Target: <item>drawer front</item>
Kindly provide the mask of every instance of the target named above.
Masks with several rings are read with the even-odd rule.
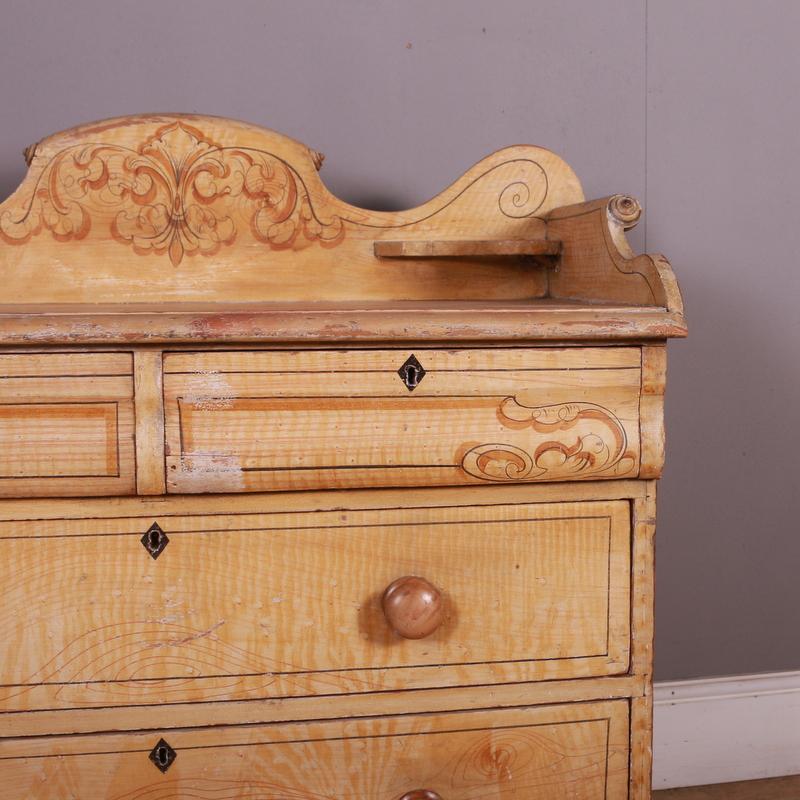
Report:
[[[32,497],[45,496],[131,494],[135,490],[133,389],[131,353],[16,353],[0,355],[0,496]]]
[[[637,477],[640,464],[639,404],[641,387],[641,353],[637,347],[610,348],[536,348],[455,350],[229,351],[165,354],[164,370],[167,482],[173,492],[213,492],[384,486],[442,485]]]
[[[628,796],[628,702],[620,701],[533,707],[501,711],[467,712],[241,728],[220,728],[140,734],[97,735],[0,742],[3,761],[0,800],[63,800],[67,797],[143,800],[178,797],[277,800],[320,798],[348,798],[352,800],[471,800],[482,798],[524,798],[528,800],[622,800]]]
[[[85,518],[0,521],[0,567],[4,592],[0,638],[16,655],[0,663],[0,711],[311,695],[572,678],[626,673],[628,667],[630,611],[630,529],[628,501],[564,503],[506,503],[490,488],[469,502],[452,503],[448,490],[427,493],[426,505],[406,508],[348,506],[346,497],[334,498],[327,509],[308,496],[306,510],[280,511],[281,495],[255,499],[247,513],[224,510],[201,514],[174,513],[171,501],[160,502],[157,518],[97,500]],[[401,588],[385,600],[385,589],[402,577]]]

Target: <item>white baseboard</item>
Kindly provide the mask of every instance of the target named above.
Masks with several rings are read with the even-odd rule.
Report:
[[[656,683],[654,693],[654,789],[660,789],[800,774],[800,671]]]

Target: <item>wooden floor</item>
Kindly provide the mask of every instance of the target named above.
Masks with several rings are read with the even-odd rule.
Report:
[[[653,800],[800,800],[800,776],[722,784],[711,786],[657,791],[653,793]]]

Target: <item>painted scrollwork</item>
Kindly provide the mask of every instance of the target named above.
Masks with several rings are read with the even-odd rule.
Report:
[[[167,255],[176,267],[188,256],[212,256],[249,231],[253,238],[273,250],[301,249],[312,244],[330,249],[343,241],[347,230],[357,227],[369,230],[413,229],[421,224],[423,236],[429,234],[425,226],[432,217],[452,213],[453,204],[472,202],[464,199],[478,184],[481,202],[496,202],[496,214],[515,220],[536,216],[548,195],[548,176],[543,166],[531,157],[512,157],[489,166],[444,195],[439,203],[426,204],[424,216],[415,217],[413,212],[390,213],[372,212],[329,200],[309,186],[307,176],[272,151],[221,143],[184,119],[176,119],[157,128],[150,136],[129,146],[114,142],[88,141],[68,145],[47,158],[38,144],[26,150],[26,161],[34,166],[33,190],[8,201],[0,212],[0,241],[17,246],[46,231],[59,242],[107,238],[130,247],[137,255]],[[309,165],[319,170],[324,156],[309,150]]]
[[[540,164],[530,159],[520,159],[505,163],[497,169],[507,169],[510,164],[514,172],[514,179],[500,193],[498,197],[498,207],[503,215],[510,218],[517,219],[533,216],[543,204],[548,192],[548,183],[547,174]]]
[[[10,244],[21,244],[46,229],[59,241],[85,238],[96,220],[107,219],[112,238],[133,248],[136,253],[168,253],[173,265],[179,265],[185,255],[210,255],[237,239],[237,220],[248,219],[253,237],[274,249],[293,248],[300,239],[327,247],[336,246],[344,236],[344,222],[337,216],[324,220],[317,215],[301,178],[288,164],[274,154],[252,148],[223,146],[208,138],[198,129],[179,120],[161,127],[136,149],[114,144],[92,143],[62,149],[47,163],[21,213],[6,211],[0,218],[0,237]]]
[[[513,397],[507,397],[500,404],[496,416],[507,429],[530,429],[539,436],[533,439],[532,448],[526,444],[526,449],[507,443],[489,443],[476,446],[466,452],[462,460],[462,468],[473,477],[493,481],[562,480],[597,476],[616,477],[631,473],[636,465],[636,456],[628,450],[628,440],[624,426],[614,414],[600,405],[582,402],[533,406],[522,405]]]

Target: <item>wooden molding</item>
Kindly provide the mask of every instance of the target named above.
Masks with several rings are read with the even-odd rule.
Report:
[[[640,439],[642,443],[641,464],[639,478],[652,479],[660,477],[665,459],[664,399],[666,381],[666,347],[662,345],[648,345],[641,348],[641,359],[642,379],[640,401]]]
[[[143,349],[134,350],[134,402],[136,417],[136,476],[137,494],[142,495],[157,495],[164,494],[166,490],[164,446],[164,417],[162,355],[161,350]]]
[[[0,345],[31,347],[54,344],[105,345],[130,345],[133,341],[153,344],[218,343],[301,343],[307,346],[336,342],[463,342],[493,341],[497,342],[602,341],[664,340],[669,337],[685,337],[688,329],[681,314],[628,306],[541,301],[534,304],[519,301],[506,303],[478,302],[394,302],[390,304],[269,304],[183,305],[106,307],[64,306],[23,306],[14,311],[8,306],[0,306]]]

